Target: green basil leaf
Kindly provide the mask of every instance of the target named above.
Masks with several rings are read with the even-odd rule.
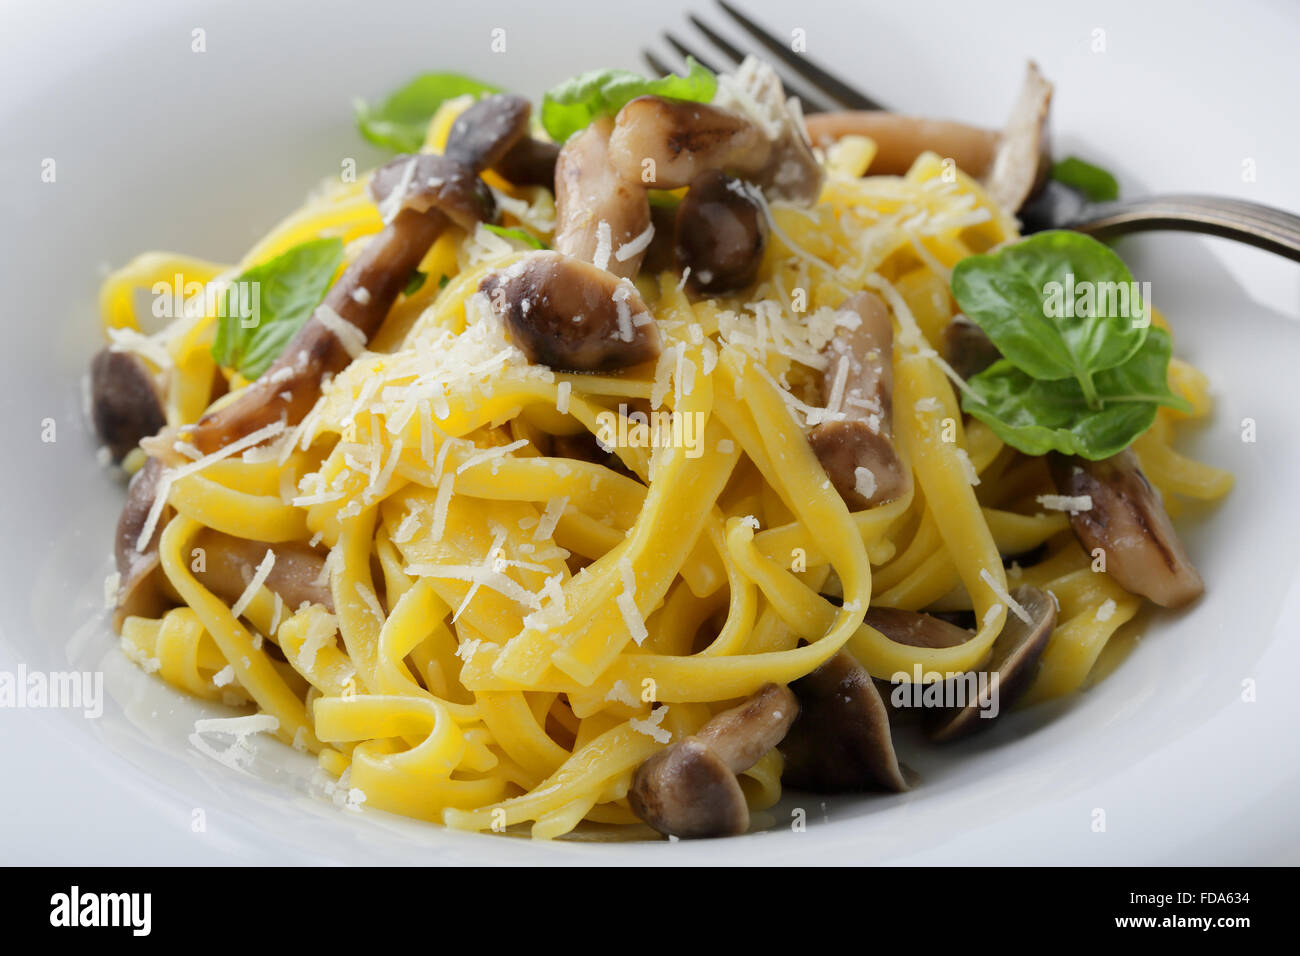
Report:
[[[359,131],[369,142],[401,152],[417,152],[424,142],[429,122],[443,102],[467,94],[476,96],[500,92],[499,88],[475,79],[454,73],[425,73],[417,77],[376,105],[357,100],[354,108]]]
[[[1033,379],[1052,381],[1069,378],[1077,380],[1090,405],[1096,407],[1098,397],[1093,378],[1100,371],[1120,365],[1134,355],[1146,340],[1148,321],[1137,285],[1120,257],[1103,244],[1084,235],[1066,231],[1048,231],[1034,235],[993,254],[967,257],[954,267],[951,286],[954,297],[966,315],[981,327],[1005,357]]]
[[[1053,450],[1094,460],[1109,457],[1124,449],[1152,424],[1159,404],[1188,410],[1188,404],[1167,388],[1167,371],[1172,346],[1168,333],[1153,328],[1140,351],[1122,366],[1099,373],[1094,380],[1102,397],[1100,409],[1091,408],[1078,382],[1072,378],[1049,381],[1032,378],[1005,358],[968,380],[968,386],[984,400],[983,404],[963,395],[963,410],[987,424],[1002,441],[1030,455],[1042,455]]]
[[[648,79],[638,74],[623,70],[613,69],[590,71],[559,84],[544,95],[541,108],[541,123],[554,142],[561,143],[599,117],[616,114],[629,101],[641,95],[655,95],[696,102],[710,102],[718,86],[714,74],[691,57],[687,57],[688,73],[684,77],[671,74],[658,79]]]
[[[248,269],[236,278],[226,293],[212,349],[215,360],[224,367],[234,369],[247,379],[258,378],[279,355],[323,299],[343,258],[343,243],[339,238],[308,240],[266,262]],[[242,308],[240,304],[251,304],[253,308]]]
[[[406,285],[403,290],[403,295],[408,296],[414,295],[425,283],[427,279],[427,274],[417,269],[414,269],[408,279]]]
[[[1076,157],[1068,157],[1052,165],[1051,175],[1053,179],[1080,192],[1091,201],[1096,202],[1115,200],[1119,198],[1119,186],[1115,177],[1108,171]]]
[[[548,245],[540,239],[523,229],[512,227],[503,227],[489,224],[485,224],[486,229],[507,239],[520,242],[538,250],[550,249]]]

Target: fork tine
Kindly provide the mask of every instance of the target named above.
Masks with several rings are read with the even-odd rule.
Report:
[[[674,71],[660,60],[649,50],[642,50],[643,59],[644,59],[652,72],[660,76],[664,76]]]
[[[682,44],[673,34],[665,32],[664,37],[667,42],[681,57],[685,58],[689,57],[694,59],[715,75],[721,72],[706,59]]]
[[[688,20],[716,47],[738,65],[744,60],[746,53],[737,47],[699,18],[689,13]],[[783,75],[782,80],[788,92],[799,96],[804,112],[809,113],[827,112],[837,108],[830,102],[815,94],[810,96],[805,90],[799,88],[800,84],[791,84],[788,78]]]
[[[745,57],[745,53],[736,47],[724,37],[711,28],[708,24],[693,14],[688,14],[687,18],[710,42],[730,58],[738,65]]]
[[[724,0],[718,0],[719,6],[747,32],[789,67],[810,82],[815,88],[852,109],[876,110],[885,109],[882,105],[811,62],[806,57],[796,53],[785,44]]]

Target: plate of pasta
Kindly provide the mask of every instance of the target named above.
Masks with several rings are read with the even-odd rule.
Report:
[[[181,795],[198,779],[246,817],[246,833],[303,848],[320,832],[352,831],[358,859],[402,859],[411,847],[440,847],[448,859],[509,859],[525,843],[562,860],[633,860],[658,846],[707,839],[737,860],[836,854],[825,841],[895,859],[956,859],[1023,810],[1025,827],[1060,831],[1066,803],[1080,831],[1021,855],[1091,858],[1113,802],[1091,794],[1090,760],[1119,778],[1163,751],[1172,762],[1194,727],[1223,742],[1253,718],[1220,713],[1254,697],[1277,636],[1297,620],[1294,506],[1259,476],[1296,458],[1258,436],[1285,415],[1285,363],[1300,357],[1300,330],[1268,313],[1260,323],[1277,345],[1253,352],[1168,277],[1186,268],[1147,241],[1112,247],[1076,232],[1025,230],[1024,213],[1050,179],[1094,196],[1119,188],[1086,147],[1065,152],[1049,133],[1051,70],[1021,58],[1000,126],[861,112],[811,113],[759,57],[717,72],[691,59],[680,73],[654,77],[615,65],[565,71],[555,56],[535,76],[483,56],[469,69],[433,58],[385,91],[372,83],[352,107],[357,147],[327,176],[298,177],[277,209],[239,223],[245,242],[221,256],[179,215],[150,243],[114,254],[74,331],[88,370],[58,372],[85,404],[80,469],[97,459],[94,521],[79,516],[75,548],[112,551],[54,616],[87,615],[64,650],[76,667],[101,672],[129,727],[100,741]],[[1277,560],[1261,569],[1233,527],[1272,536]],[[160,771],[158,753],[184,756]]]

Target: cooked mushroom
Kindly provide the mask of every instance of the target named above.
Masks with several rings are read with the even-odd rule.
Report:
[[[391,222],[399,211],[409,208],[421,213],[435,207],[456,225],[471,232],[479,221],[492,220],[494,213],[494,200],[491,192],[479,177],[475,169],[446,155],[430,154],[397,156],[376,170],[369,183],[370,194],[385,220]]]
[[[115,537],[115,564],[120,580],[114,617],[114,628],[120,632],[122,623],[129,616],[158,617],[168,605],[164,590],[158,550],[162,529],[171,513],[167,505],[144,548],[137,547],[159,488],[164,465],[157,459],[150,456],[129,483],[126,500],[117,525]]]
[[[194,540],[194,547],[203,549],[204,569],[196,575],[205,587],[232,604],[241,596],[268,550],[274,552],[275,560],[265,582],[266,587],[280,596],[287,608],[294,611],[305,602],[323,605],[333,613],[334,607],[331,589],[327,583],[321,583],[324,558],[313,549],[301,542],[264,543],[236,537],[207,528]]]
[[[156,379],[142,359],[131,353],[104,347],[92,359],[90,374],[92,422],[99,440],[108,448],[113,461],[119,463],[142,439],[155,434],[167,423]]]
[[[541,186],[554,191],[556,168],[560,147],[554,143],[525,136],[518,141],[500,160],[493,164],[492,169],[512,184],[518,186]]]
[[[831,482],[851,510],[860,510],[894,499],[906,489],[908,480],[892,444],[892,324],[886,305],[875,294],[861,291],[846,300],[840,308],[859,320],[855,328],[839,325],[823,353],[830,363],[824,377],[824,391],[830,394],[843,387],[839,410],[845,418],[818,424],[809,432],[809,441]]]
[[[370,239],[361,253],[332,287],[323,302],[258,381],[244,389],[234,401],[202,417],[197,424],[181,430],[181,437],[206,454],[279,420],[296,425],[316,402],[323,377],[345,368],[359,348],[376,334],[414,269],[451,220],[438,204],[445,186],[451,215],[463,220],[472,210],[480,187],[469,188],[463,173],[450,164],[458,163],[478,174],[489,163],[499,160],[523,134],[527,123],[527,102],[518,97],[494,96],[475,103],[449,133],[445,160],[396,160],[404,171],[387,195],[400,195],[403,202],[382,231]],[[421,183],[414,177],[424,167],[455,171],[454,182],[431,187],[427,178]],[[475,123],[496,136],[480,135]]]
[[[810,115],[805,121],[814,144],[825,150],[841,138],[851,135],[863,136],[872,140],[877,148],[869,169],[872,174],[904,175],[922,152],[932,151],[955,162],[958,168],[975,178],[981,178],[991,169],[999,140],[998,132],[958,122],[925,118],[882,111],[844,111]]]
[[[554,246],[560,252],[597,265],[617,276],[632,278],[638,273],[644,254],[644,246],[636,252],[636,241],[646,236],[651,224],[646,186],[637,179],[624,178],[611,166],[610,143],[611,120],[604,118],[596,121],[568,141],[560,151],[555,173],[556,215]]]
[[[689,267],[688,284],[696,292],[721,293],[743,288],[754,282],[766,247],[768,227],[760,199],[740,181],[717,170],[706,170],[692,180],[688,193],[679,205],[675,227],[677,265],[684,271]]]
[[[444,155],[471,168],[477,172],[493,167],[505,157],[527,134],[531,109],[530,103],[526,98],[513,94],[497,94],[479,99],[457,117],[448,133]]]
[[[1072,497],[1089,496],[1091,507],[1072,511],[1069,522],[1086,552],[1103,551],[1108,572],[1125,590],[1144,596],[1162,606],[1177,609],[1203,594],[1204,584],[1185,551],[1157,492],[1145,477],[1131,448],[1099,462],[1052,453],[1048,463],[1059,494]]]
[[[938,742],[949,741],[981,729],[1010,708],[1018,697],[1028,688],[1037,672],[1037,666],[1055,625],[1057,616],[1056,603],[1050,595],[1032,586],[1022,584],[1009,594],[1028,617],[1028,622],[1009,610],[1002,629],[992,646],[990,658],[981,668],[989,677],[973,699],[968,698],[964,706],[950,708],[938,715],[930,731],[931,738]]]
[[[870,169],[873,174],[901,175],[907,172],[920,154],[929,150],[954,161],[959,169],[982,182],[1002,208],[1015,212],[1044,184],[1051,169],[1046,126],[1052,89],[1031,61],[1023,86],[1005,128],[1000,132],[949,121],[928,119],[879,111],[856,111],[819,114],[808,118],[807,127],[814,143],[824,149],[847,134],[869,137],[877,147]]]
[[[1030,61],[1020,93],[1002,133],[992,165],[984,181],[989,194],[1003,209],[1017,211],[1047,181],[1051,164],[1047,127],[1052,92],[1052,88],[1042,75],[1036,64]]]
[[[943,329],[942,343],[945,360],[963,380],[972,377],[987,368],[1001,358],[1001,354],[983,329],[963,315],[958,315]]]
[[[652,317],[632,283],[578,259],[551,251],[532,252],[504,270],[488,274],[478,288],[488,296],[493,311],[503,320],[511,338],[531,362],[566,371],[603,371],[630,366],[656,358],[660,351],[660,338]]]
[[[616,172],[627,181],[640,183],[650,188],[675,189],[687,186],[702,172],[712,169],[728,170],[742,175],[759,173],[766,165],[771,153],[771,144],[759,125],[737,112],[708,104],[668,99],[656,96],[640,96],[627,103],[619,113],[609,138],[609,160]]]
[[[665,835],[687,838],[703,838],[741,834],[749,827],[749,809],[736,775],[752,766],[783,739],[799,712],[799,703],[788,687],[768,683],[746,702],[714,716],[697,733],[652,755],[636,770],[627,798],[635,815]]]
[[[847,651],[840,651],[823,665],[790,686],[800,703],[800,714],[779,747],[786,760],[782,781],[793,787],[817,793],[827,793],[881,789],[902,792],[909,787],[893,747],[888,712],[871,677]]]
[[[910,646],[928,648],[944,648],[957,646],[971,639],[971,633],[958,626],[935,615],[881,606],[872,606],[865,612],[864,623],[878,631],[892,641]]]

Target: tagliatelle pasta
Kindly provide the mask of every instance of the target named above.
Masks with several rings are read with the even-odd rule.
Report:
[[[816,203],[764,202],[771,235],[753,283],[735,294],[691,295],[678,271],[642,272],[633,282],[662,339],[657,360],[585,375],[531,363],[478,290],[490,275],[506,273],[528,253],[482,228],[448,227],[419,265],[426,281],[397,300],[380,333],[323,386],[311,410],[261,444],[164,482],[157,556],[171,604],[156,615],[126,616],[121,635],[129,654],[181,690],[273,716],[277,738],[310,753],[366,806],[473,831],[525,827],[536,838],[558,838],[585,824],[637,824],[628,796],[638,766],[770,683],[792,684],[845,650],[878,680],[980,669],[1013,613],[1007,593],[1024,583],[1052,594],[1060,610],[1027,699],[1034,702],[1077,691],[1108,641],[1141,607],[1076,541],[1067,514],[1038,502],[1055,491],[1042,460],[1004,444],[985,423],[965,416],[940,337],[956,313],[947,285],[956,262],[1017,240],[1015,220],[976,181],[931,152],[920,155],[905,175],[871,175],[872,142],[852,140],[834,154]],[[144,255],[107,280],[101,299],[106,330],[135,330],[118,341],[169,377],[166,423],[176,429],[237,400],[248,381],[211,357],[219,319],[208,291],[310,239],[342,239],[346,269],[385,226],[362,181],[323,189],[230,268],[166,254]],[[907,487],[897,497],[851,510],[808,442],[809,427],[838,413],[816,389],[848,298],[867,290],[884,302],[894,332],[892,432]],[[1177,360],[1168,378],[1193,411],[1162,410],[1133,446],[1146,474],[1168,503],[1222,496],[1231,478],[1173,450],[1178,427],[1211,411],[1206,378]],[[871,607],[972,615],[975,627],[951,647],[901,644],[865,621]],[[485,173],[509,224],[554,242],[550,194]],[[202,287],[159,334],[143,338],[132,294],[180,276]],[[772,806],[781,795],[782,755],[773,748],[740,774],[751,808]],[[252,543],[236,602],[221,592],[212,549],[228,538]],[[426,149],[441,151],[463,101],[434,116]],[[612,456],[588,461],[557,450],[593,438]]]

